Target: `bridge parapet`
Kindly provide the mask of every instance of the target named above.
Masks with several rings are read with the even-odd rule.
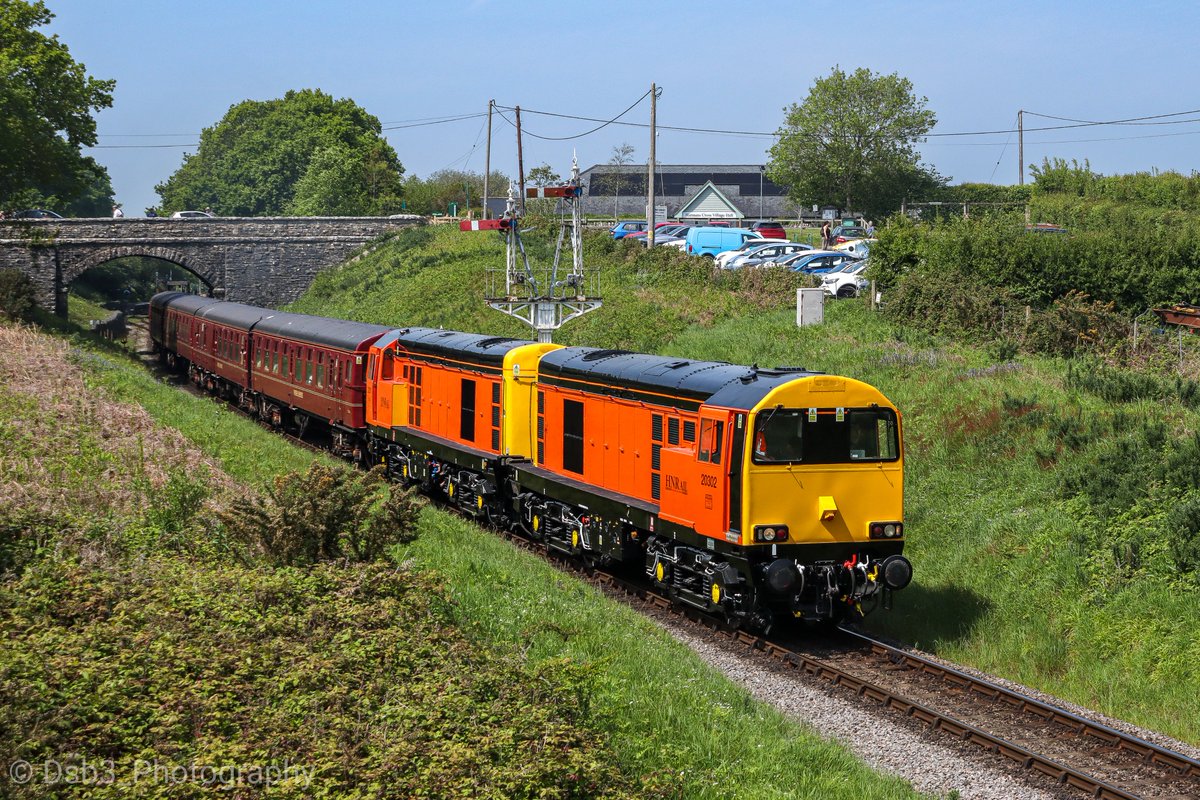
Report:
[[[220,297],[276,308],[299,297],[321,270],[339,264],[357,248],[391,232],[426,223],[424,217],[409,215],[392,217],[261,217],[70,219],[9,220],[0,222],[0,268],[15,268],[29,275],[38,290],[40,303],[65,315],[67,287],[86,270],[119,257],[142,256],[164,259],[192,271]]]

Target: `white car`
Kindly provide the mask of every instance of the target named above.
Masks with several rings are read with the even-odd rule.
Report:
[[[213,214],[204,211],[192,210],[182,210],[172,213],[170,218],[176,219],[183,218],[208,218],[213,217]]]
[[[834,245],[832,249],[852,254],[859,258],[866,258],[869,254],[869,248],[878,240],[872,238],[868,239],[854,239]]]
[[[865,260],[847,263],[837,270],[821,275],[822,282],[821,287],[825,293],[835,298],[843,299],[855,297],[869,286],[869,281],[862,276],[869,263]]]
[[[788,240],[784,239],[750,238],[746,240],[741,246],[733,250],[723,252],[716,255],[715,260],[716,266],[725,269],[729,261],[735,257],[739,256],[754,248],[767,244],[788,243]]]
[[[771,266],[777,261],[794,254],[812,251],[812,246],[806,243],[789,242],[763,245],[749,250],[731,259],[726,263],[725,268],[730,269],[737,269],[745,267]]]

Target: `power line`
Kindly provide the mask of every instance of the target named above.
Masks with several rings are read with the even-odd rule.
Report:
[[[991,176],[989,178],[989,182],[993,179],[998,168],[1007,150],[1007,148],[1011,141],[1011,134],[1009,134],[1005,141],[1004,145],[993,169]]]
[[[1135,135],[1131,136],[1108,137],[1068,140],[1042,140],[1025,143],[1028,145],[1037,145],[1123,141],[1140,139],[1163,138],[1182,136],[1188,136],[1200,134],[1200,130],[1171,133]],[[945,142],[927,143],[926,146],[939,147],[994,147],[999,142],[963,142],[959,143]]]
[[[540,139],[551,141],[564,141],[584,137],[616,122],[635,107],[650,94],[651,89],[646,92],[618,115],[609,120],[590,120],[603,123],[594,128],[582,133],[564,137],[552,137],[542,136],[523,129],[524,134]],[[515,127],[515,124],[500,111],[500,116]],[[502,108],[515,111],[515,107],[501,106],[496,105],[497,110]],[[532,114],[541,112],[528,112]]]
[[[1103,125],[1108,124],[1131,125],[1165,125],[1184,124],[1192,122],[1200,122],[1200,119],[1176,120],[1153,122],[1147,122],[1142,120],[1158,120],[1170,117],[1184,116],[1192,114],[1200,113],[1200,109],[1196,111],[1176,112],[1168,114],[1155,115],[1110,122],[1101,122],[1069,118],[1043,114],[1029,111],[1023,113],[1033,116],[1062,121],[1078,123],[1085,125]]]
[[[98,145],[84,146],[85,149],[144,149],[167,148],[179,148],[200,147],[197,142],[192,144],[156,144],[134,145]]]
[[[474,113],[435,119],[431,121],[414,122],[409,124],[404,124],[385,126],[380,129],[384,131],[397,130],[436,125],[476,118],[487,116],[482,112]]]

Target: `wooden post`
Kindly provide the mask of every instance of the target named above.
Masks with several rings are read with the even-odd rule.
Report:
[[[487,136],[487,141],[485,159],[485,171],[483,183],[483,213],[481,218],[486,220],[490,218],[488,211],[490,159],[492,128],[492,116],[494,100],[489,100],[488,107]]]
[[[647,215],[648,219],[647,238],[647,248],[653,248],[655,241],[655,205],[656,199],[654,182],[655,178],[656,138],[656,86],[653,82],[651,87],[650,122],[650,136],[648,170],[648,202]]]

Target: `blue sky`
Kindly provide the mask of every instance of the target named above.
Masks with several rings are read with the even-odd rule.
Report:
[[[158,201],[153,186],[176,170],[203,128],[214,125],[235,102],[277,98],[289,89],[314,88],[355,101],[388,127],[486,111],[488,100],[525,109],[607,119],[617,115],[656,83],[663,89],[656,112],[659,125],[770,133],[780,127],[786,106],[803,99],[814,80],[839,67],[903,75],[939,118],[934,134],[1014,129],[1017,109],[1080,120],[1102,121],[1200,110],[1200,94],[1193,89],[1200,32],[1200,4],[1188,2],[922,2],[918,3],[684,2],[613,3],[474,0],[467,2],[333,2],[329,0],[46,0],[56,19],[43,31],[58,35],[94,77],[117,79],[113,108],[98,113],[99,148],[89,151],[110,170],[118,200],[132,216]],[[1195,123],[1105,126],[1037,132],[1028,128],[1063,123],[1026,116],[1025,163],[1052,157],[1084,160],[1104,175],[1154,169],[1190,172],[1198,165],[1199,113],[1157,121]],[[472,118],[449,123],[398,128],[385,132],[409,174],[426,175],[446,167],[484,170],[484,119]],[[923,148],[925,160],[954,181],[1017,182],[1016,134],[932,138]],[[609,160],[614,146],[628,142],[644,164],[650,134],[643,128],[612,126],[569,142],[525,138],[525,169],[545,162],[566,174],[574,147],[582,168]],[[767,137],[660,131],[657,157],[660,163],[764,163]],[[565,138],[588,130],[596,124],[523,112],[523,127],[531,134]],[[515,131],[498,117],[493,126],[492,168],[516,175]],[[622,119],[647,124],[647,100]]]

